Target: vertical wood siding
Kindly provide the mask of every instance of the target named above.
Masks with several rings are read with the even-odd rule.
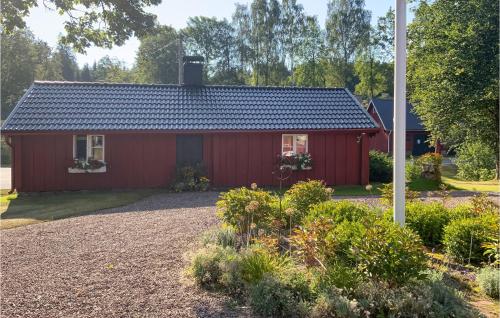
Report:
[[[14,174],[15,186],[18,191],[25,192],[94,189],[166,187],[173,181],[175,171],[176,149],[176,135],[172,133],[162,133],[140,134],[105,134],[105,160],[107,164],[107,173],[70,174],[66,169],[72,165],[73,157],[73,134],[41,135],[27,135],[14,137]],[[277,158],[281,151],[281,131],[270,133],[204,133],[203,154],[208,176],[213,185],[221,187],[248,185],[254,182],[260,185],[279,185],[275,172],[277,168]],[[367,183],[369,142],[366,135],[359,139],[361,133],[308,132],[309,150],[313,159],[313,169],[308,171],[297,171],[285,182],[289,184],[306,179],[320,179],[330,185],[363,184]]]

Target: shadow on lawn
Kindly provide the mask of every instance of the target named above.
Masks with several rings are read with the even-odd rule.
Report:
[[[2,204],[6,204],[2,208],[0,228],[5,229],[35,223],[91,214],[100,214],[134,212],[177,209],[182,208],[192,208],[214,206],[218,196],[219,192],[189,193],[169,193],[164,190],[156,189],[143,189],[130,191],[85,191],[39,194],[15,197],[4,199]]]

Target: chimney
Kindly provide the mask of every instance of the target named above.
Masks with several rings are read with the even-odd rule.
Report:
[[[203,85],[202,79],[203,73],[203,66],[204,58],[200,56],[183,56],[183,68],[182,73],[183,71],[182,83],[180,84],[187,86],[199,86]]]

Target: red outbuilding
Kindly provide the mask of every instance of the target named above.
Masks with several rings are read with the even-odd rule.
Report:
[[[370,138],[370,149],[392,154],[393,146],[393,108],[394,103],[392,99],[372,99],[369,104],[368,108],[368,112],[379,125],[379,132]],[[415,112],[411,103],[407,102],[406,107],[406,151],[407,155],[411,155],[418,156],[428,152],[434,152],[434,148],[429,142],[430,133],[425,128],[421,120]]]
[[[2,132],[12,150],[12,187],[20,192],[126,188],[167,187],[172,182],[177,165],[203,163],[213,186],[220,187],[248,185],[254,182],[260,185],[278,185],[277,175],[280,155],[302,154],[311,158],[312,163],[291,172],[288,183],[306,179],[320,179],[331,185],[367,184],[369,172],[369,135],[378,131],[378,126],[348,90],[343,88],[322,88],[215,86],[201,85],[201,65],[189,61],[185,62],[184,82],[179,85],[153,85],[65,82],[35,82],[26,92],[2,126]]]

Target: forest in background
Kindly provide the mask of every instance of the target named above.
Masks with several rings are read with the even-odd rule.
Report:
[[[392,94],[393,79],[392,74],[392,44],[394,36],[394,11],[390,10],[385,16],[379,18],[375,27],[370,26],[371,12],[365,8],[364,1],[340,2],[333,1],[328,4],[327,19],[322,26],[316,17],[306,15],[303,7],[294,0],[254,0],[249,6],[236,4],[231,20],[199,16],[189,18],[184,29],[177,30],[169,26],[156,25],[154,31],[141,38],[134,65],[128,69],[122,61],[106,56],[90,65],[86,64],[79,69],[73,48],[60,42],[55,49],[37,38],[26,28],[2,36],[2,55],[2,119],[6,118],[19,98],[34,80],[88,81],[173,84],[178,82],[178,40],[182,39],[185,55],[202,55],[205,60],[204,82],[208,84],[276,86],[345,87],[367,99],[384,94]]]

